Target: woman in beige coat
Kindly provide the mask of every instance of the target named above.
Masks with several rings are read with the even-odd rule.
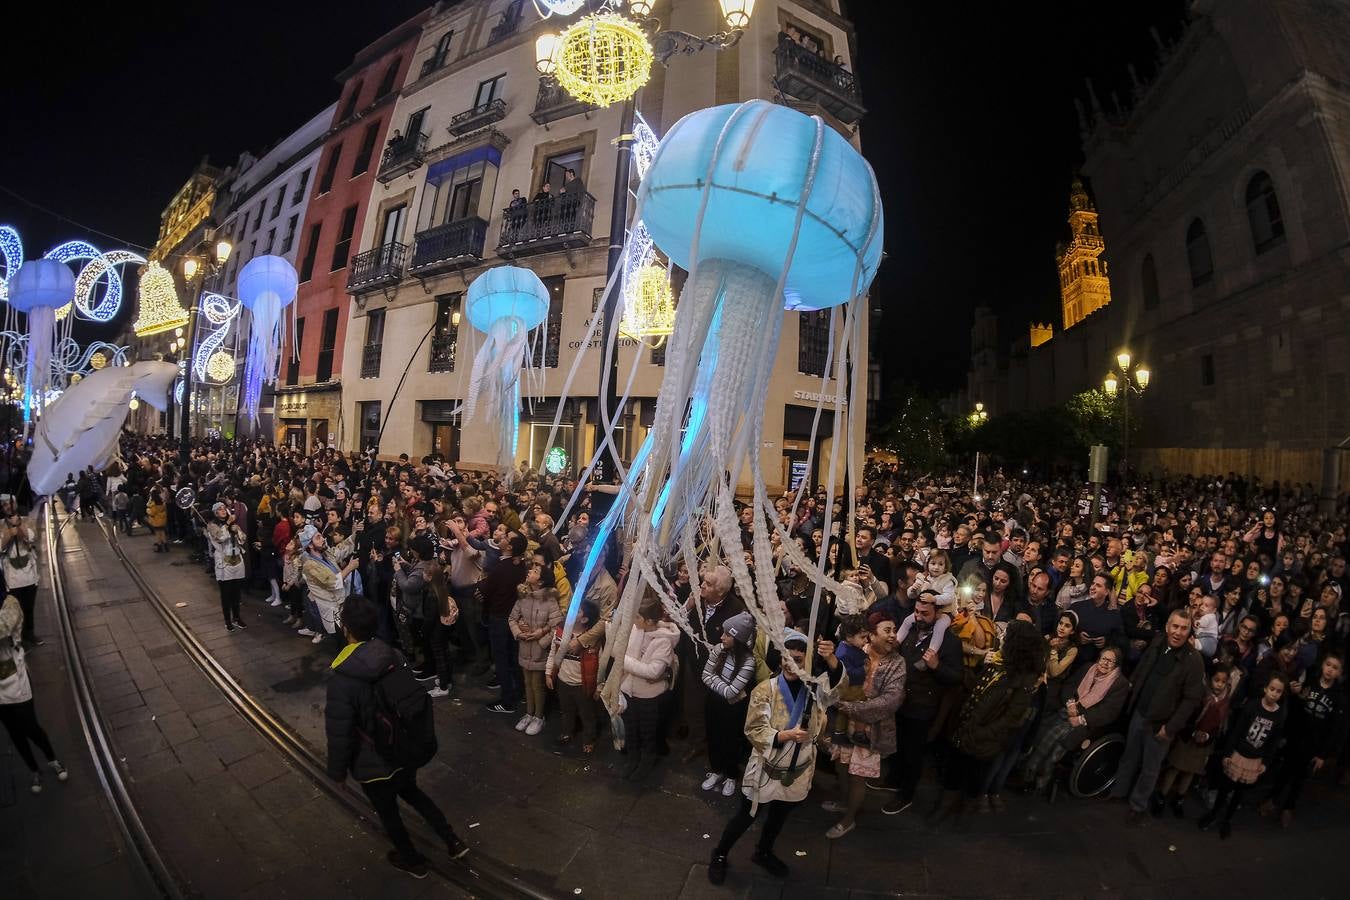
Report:
[[[761,683],[752,691],[744,730],[752,748],[742,781],[742,803],[712,854],[708,872],[709,881],[718,886],[725,880],[728,853],[762,811],[766,817],[752,861],[779,879],[788,876],[788,866],[773,854],[773,845],[795,803],[805,799],[810,790],[816,762],[816,742],[826,725],[826,708],[834,703],[841,678],[846,679],[831,641],[820,640],[816,651],[824,667],[805,684],[786,664],[774,676]],[[783,641],[798,670],[805,670],[807,639],[801,632],[788,628]]]

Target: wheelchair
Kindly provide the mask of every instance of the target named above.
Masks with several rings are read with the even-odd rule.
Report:
[[[1125,735],[1119,732],[1112,731],[1090,740],[1088,746],[1080,751],[1072,762],[1064,781],[1071,795],[1078,798],[1092,798],[1105,795],[1114,784],[1118,768],[1125,749]]]

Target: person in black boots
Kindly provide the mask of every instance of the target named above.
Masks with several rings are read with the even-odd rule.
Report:
[[[1296,803],[1306,779],[1321,769],[1329,758],[1337,756],[1345,735],[1347,723],[1346,696],[1339,683],[1344,671],[1344,659],[1333,651],[1323,659],[1317,679],[1309,678],[1290,686],[1295,698],[1291,703],[1288,737],[1281,762],[1275,776],[1275,791],[1262,809],[1263,814],[1273,812],[1278,801],[1282,827],[1292,825]],[[1345,753],[1340,753],[1340,764],[1346,763]]]
[[[788,628],[784,634],[784,645],[795,667],[784,663],[775,675],[761,683],[752,691],[744,730],[752,748],[742,781],[742,801],[735,815],[727,825],[710,859],[708,881],[717,886],[725,881],[730,850],[763,812],[765,821],[751,860],[777,878],[785,878],[789,873],[788,866],[773,854],[773,845],[794,805],[807,797],[815,770],[816,742],[826,725],[826,708],[834,703],[843,671],[830,640],[817,641],[818,664],[809,685],[798,676],[805,671],[808,640],[801,632]]]
[[[650,773],[659,759],[661,696],[671,689],[675,649],[679,634],[677,626],[664,619],[664,611],[659,599],[649,592],[640,605],[626,647],[621,690],[625,705],[623,716],[625,750],[630,759],[623,775],[627,780],[640,781]]]
[[[892,758],[886,782],[870,782],[895,791],[895,797],[884,804],[881,811],[886,815],[900,814],[912,805],[923,766],[925,749],[944,695],[951,688],[961,683],[963,675],[961,643],[955,640],[941,642],[937,651],[931,646],[938,615],[936,591],[924,589],[915,600],[913,626],[898,649],[906,664],[906,695],[896,714],[897,755]]]
[[[1218,820],[1220,839],[1226,839],[1231,834],[1231,819],[1244,797],[1246,789],[1257,782],[1266,769],[1266,760],[1271,757],[1279,741],[1286,717],[1287,707],[1281,702],[1287,687],[1286,677],[1278,672],[1271,675],[1260,696],[1249,701],[1231,727],[1222,755],[1222,771],[1218,796],[1212,809],[1197,821],[1200,830],[1207,830]]]
[[[326,690],[325,729],[328,743],[327,774],[340,784],[350,774],[362,787],[394,847],[387,856],[390,865],[419,879],[428,875],[425,857],[415,848],[401,817],[397,800],[402,799],[415,809],[445,844],[452,860],[464,856],[470,849],[456,834],[438,805],[417,787],[417,766],[390,757],[395,751],[369,736],[381,733],[376,727],[377,689],[385,692],[386,702],[404,699],[389,696],[401,685],[426,699],[425,716],[434,736],[430,701],[416,681],[398,675],[408,665],[401,654],[375,636],[378,620],[374,605],[358,594],[344,600],[340,615],[346,645],[331,664],[333,675]],[[399,727],[403,727],[405,703],[392,702],[400,710]],[[407,734],[423,734],[425,729],[408,727]],[[434,757],[434,739],[429,754]]]

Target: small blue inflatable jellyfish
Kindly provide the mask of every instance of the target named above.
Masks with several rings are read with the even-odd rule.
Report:
[[[292,264],[284,258],[276,255],[265,255],[252,258],[238,274],[237,287],[241,303],[252,312],[241,402],[252,423],[257,424],[259,402],[264,381],[275,381],[278,373],[282,343],[282,314],[284,309],[294,301],[298,288],[298,275]]]
[[[740,595],[773,643],[781,645],[782,615],[773,580],[775,568],[766,513],[772,513],[756,457],[763,438],[763,406],[778,348],[784,309],[816,310],[847,303],[854,316],[881,260],[884,222],[878,186],[871,168],[853,146],[821,120],[764,100],[698,110],[677,122],[662,141],[638,191],[638,213],[655,243],[675,264],[691,272],[680,299],[651,433],[629,470],[613,512],[597,528],[602,537],[615,527],[617,518],[637,510],[626,522],[633,535],[630,574],[615,615],[612,644],[605,652],[622,661],[634,612],[644,591],[673,598],[660,573],[673,557],[682,557],[692,573],[699,564],[694,549],[698,528],[710,522],[718,546],[735,549],[723,555]],[[754,478],[753,571],[744,560],[733,492],[746,467]],[[573,604],[584,594],[599,554],[592,553],[574,587]],[[839,587],[801,558],[792,559],[822,587]],[[612,675],[603,696],[612,711],[617,701],[617,681]],[[687,625],[683,605],[666,602],[673,620]],[[790,557],[801,550],[785,539],[781,544]],[[569,637],[574,615],[570,613],[563,640]]]
[[[470,284],[465,308],[469,322],[487,337],[475,354],[468,395],[463,403],[465,421],[473,418],[480,407],[495,415],[500,429],[497,464],[502,474],[509,477],[513,471],[518,439],[520,412],[520,377],[529,355],[529,332],[546,320],[550,300],[547,288],[531,270],[513,266],[499,266],[483,273]]]

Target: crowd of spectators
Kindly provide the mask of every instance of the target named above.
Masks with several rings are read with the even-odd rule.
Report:
[[[121,463],[104,479],[73,475],[68,506],[114,514],[123,530],[151,529],[158,550],[194,553],[219,583],[224,629],[245,628],[253,600],[241,590],[251,581],[265,606],[303,638],[336,655],[344,645],[340,611],[351,596],[373,604],[379,639],[401,648],[434,699],[450,698],[475,680],[497,692],[486,711],[513,717],[524,741],[546,733],[560,753],[598,754],[607,732],[624,749],[623,776],[641,783],[657,766],[704,761],[703,790],[743,798],[714,853],[708,875],[720,883],[734,842],[758,819],[765,823],[752,860],[778,876],[787,873],[772,844],[792,805],[807,798],[816,768],[832,769],[839,789],[822,803],[839,817],[827,835],[841,840],[869,810],[895,816],[912,808],[928,768],[939,782],[927,823],[1003,812],[1008,789],[1054,799],[1072,758],[1094,737],[1121,734],[1125,745],[1110,798],[1121,802],[1127,824],[1194,809],[1200,827],[1228,835],[1239,807],[1252,805],[1290,827],[1304,784],[1322,771],[1348,785],[1343,650],[1350,632],[1345,497],[1327,511],[1311,487],[1236,477],[1140,477],[1096,495],[1084,485],[996,472],[975,487],[966,475],[914,475],[893,464],[871,463],[850,498],[808,489],[776,499],[775,577],[792,667],[759,632],[722,559],[705,546],[698,573],[674,563],[666,575],[694,633],[683,633],[651,591],[638,609],[622,666],[622,715],[611,722],[598,700],[602,652],[627,569],[623,544],[591,548],[592,526],[614,502],[613,488],[520,468],[510,480],[456,469],[437,456],[414,460],[246,443],[196,447],[186,468],[163,439],[126,436]],[[561,628],[583,560],[593,548],[601,564],[579,605],[575,635],[564,647]],[[794,542],[842,588],[824,593],[782,553],[782,541]],[[205,527],[173,499],[190,486]],[[754,511],[746,507],[742,525],[747,552]]]

